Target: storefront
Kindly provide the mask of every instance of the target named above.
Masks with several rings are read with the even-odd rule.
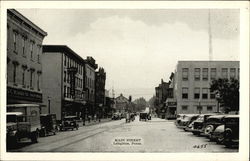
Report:
[[[176,113],[177,103],[175,99],[170,99],[172,98],[168,99],[167,98],[166,105],[166,119],[176,119]]]

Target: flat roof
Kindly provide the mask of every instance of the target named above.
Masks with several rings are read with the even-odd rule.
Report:
[[[70,54],[75,57],[81,61],[85,62],[85,60],[70,48],[66,45],[43,45],[43,52],[53,52],[51,53],[56,52],[66,53]]]

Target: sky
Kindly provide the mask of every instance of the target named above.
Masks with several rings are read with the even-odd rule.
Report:
[[[18,11],[49,34],[44,40],[42,44],[61,45],[66,45],[82,57],[92,56],[96,61],[99,67],[103,67],[106,71],[106,89],[110,90],[114,88],[115,96],[119,96],[121,92],[125,96],[132,95],[133,100],[139,97],[145,97],[147,100],[155,94],[155,87],[159,85],[162,79],[168,82],[170,74],[175,70],[178,60],[209,60],[208,29],[208,16],[209,10],[205,9],[104,9],[18,9]],[[239,60],[239,25],[239,10],[235,9],[210,9],[211,21],[212,42],[213,54],[213,60]]]

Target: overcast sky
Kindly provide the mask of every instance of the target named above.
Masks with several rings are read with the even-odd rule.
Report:
[[[209,56],[208,51],[208,10],[203,9],[195,10],[174,9],[162,10],[157,9],[135,10],[80,9],[55,10],[47,9],[19,9],[17,10],[49,34],[44,40],[44,44],[49,44],[66,45],[84,58],[91,55],[95,59],[97,64],[105,69],[107,74],[106,89],[110,89],[114,86],[116,96],[123,92],[126,97],[130,94],[135,98],[142,96],[148,99],[153,96],[155,92],[154,88],[159,84],[162,78],[167,82],[170,75],[174,70],[178,60],[208,60]],[[224,10],[210,10],[211,14],[211,22],[213,49],[213,60],[239,60],[239,10]]]

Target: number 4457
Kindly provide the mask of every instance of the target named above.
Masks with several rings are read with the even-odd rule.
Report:
[[[201,145],[194,145],[193,148],[206,148],[207,144],[203,144]]]

